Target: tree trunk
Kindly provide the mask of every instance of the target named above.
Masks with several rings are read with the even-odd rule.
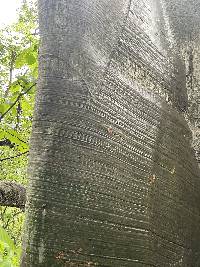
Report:
[[[161,266],[199,266],[200,230],[200,195],[199,168],[191,145],[192,135],[183,114],[188,108],[185,62],[179,51],[180,46],[177,26],[181,21],[174,21],[169,1],[149,0],[132,1],[128,0],[39,0],[39,14],[41,38],[39,76],[29,166],[30,183],[29,187],[22,261],[21,267],[80,266],[118,267]],[[175,5],[177,14],[180,5]]]

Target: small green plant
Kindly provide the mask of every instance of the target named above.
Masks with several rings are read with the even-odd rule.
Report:
[[[0,267],[19,267],[19,262],[21,251],[21,247],[16,246],[14,242],[10,237],[6,231],[0,226]]]

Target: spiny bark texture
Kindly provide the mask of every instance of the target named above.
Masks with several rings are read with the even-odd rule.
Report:
[[[25,208],[26,196],[26,191],[25,187],[21,185],[14,182],[2,181],[0,183],[0,205],[4,206],[15,207],[23,209]]]
[[[105,267],[176,266],[200,266],[200,180],[199,169],[192,146],[192,133],[188,125],[192,116],[187,121],[190,105],[188,94],[188,83],[193,79],[193,75],[187,76],[187,61],[182,45],[187,46],[189,32],[193,29],[196,37],[197,27],[188,26],[186,19],[188,12],[193,12],[200,1],[159,0],[39,0],[39,9],[41,40],[38,94],[37,93],[29,168],[30,184],[28,198],[22,267],[93,266]],[[186,2],[191,2],[190,11]],[[192,65],[190,56],[190,70]]]

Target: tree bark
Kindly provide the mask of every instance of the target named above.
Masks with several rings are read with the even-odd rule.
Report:
[[[5,181],[1,181],[0,184],[0,205],[5,206],[12,207],[16,207],[22,209],[26,208],[25,207],[26,197],[26,191],[25,187],[21,185],[14,182]]]
[[[28,193],[25,229],[21,267],[78,266],[120,267],[147,266],[199,266],[200,230],[200,195],[199,168],[191,145],[192,135],[183,114],[188,108],[184,61],[179,52],[178,36],[173,21],[173,15],[169,9],[169,1],[153,1],[103,0],[99,1],[89,0],[39,0],[39,13],[41,40],[38,88],[32,134],[29,168],[30,183]]]
[[[15,147],[14,146],[14,144],[8,139],[4,139],[6,140],[0,140],[0,146],[7,146],[11,148]]]

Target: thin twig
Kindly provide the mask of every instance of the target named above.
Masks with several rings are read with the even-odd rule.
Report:
[[[21,105],[20,101],[18,101],[17,108],[17,115],[16,120],[17,118],[17,123],[15,127],[15,130],[17,130],[20,124],[20,117],[22,109],[21,110]]]
[[[8,95],[11,87],[12,82],[13,70],[13,69],[16,56],[16,54],[12,49],[11,53],[11,57],[10,68],[9,72],[10,72],[9,84],[7,89],[5,93],[5,99]]]
[[[2,114],[0,118],[0,122],[1,122],[3,118],[7,115],[7,112],[8,114],[10,110],[17,104],[21,97],[27,94],[36,84],[35,82],[31,87],[28,88],[25,92],[21,92],[13,103],[7,110],[8,111],[6,111]]]
[[[30,152],[28,151],[24,151],[26,152],[23,152],[14,156],[9,157],[1,159],[0,158],[0,162],[13,159],[14,158],[16,158],[26,154]]]

